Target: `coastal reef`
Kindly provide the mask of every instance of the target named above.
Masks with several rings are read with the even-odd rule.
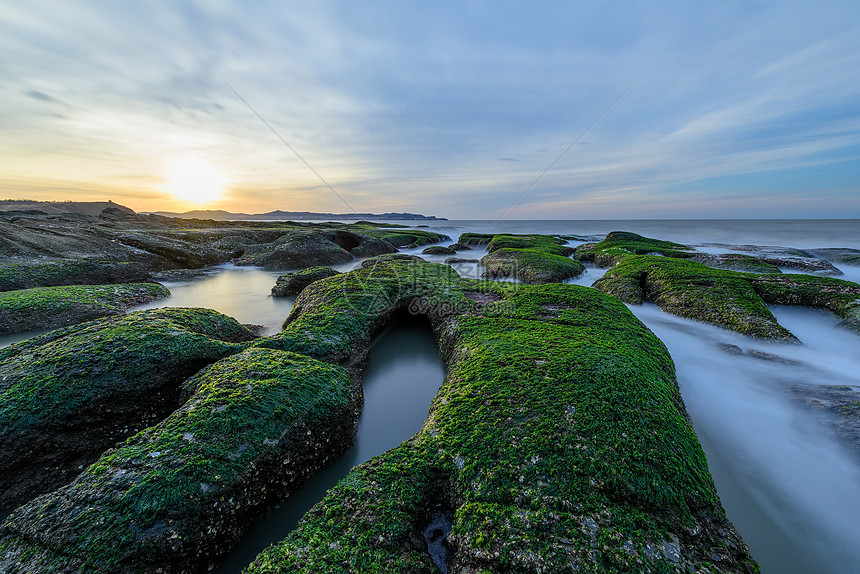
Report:
[[[630,304],[640,304],[644,301],[652,302],[668,313],[712,323],[747,335],[792,341],[797,340],[792,333],[779,324],[767,307],[768,304],[809,306],[826,309],[844,319],[844,326],[851,328],[860,300],[860,285],[844,280],[813,275],[770,273],[747,273],[709,267],[692,259],[695,255],[686,246],[647,238],[629,232],[612,232],[600,243],[581,245],[574,254],[577,259],[594,263],[597,267],[611,267],[604,276],[596,281],[593,286]]]
[[[400,312],[408,310],[429,317],[447,366],[446,377],[421,431],[404,444],[353,469],[300,523],[285,540],[262,553],[246,572],[598,572],[755,572],[759,570],[720,506],[704,455],[687,418],[675,381],[673,364],[663,344],[617,300],[592,289],[569,285],[521,285],[461,279],[445,266],[395,259],[315,282],[300,294],[281,334],[255,342],[255,347],[282,349],[342,365],[356,364],[378,332]]]
[[[0,515],[4,516],[18,504],[67,483],[79,472],[117,442],[162,419],[180,405],[181,383],[207,365],[244,349],[255,336],[233,319],[207,309],[159,309],[100,319],[72,327],[64,328],[0,349],[0,452]]]
[[[339,273],[330,267],[321,267],[312,267],[299,271],[284,274],[277,278],[276,284],[272,289],[271,293],[273,297],[282,297],[296,295],[310,284],[320,279],[332,276]]]
[[[0,568],[5,572],[175,572],[206,571],[213,558],[234,544],[253,518],[286,496],[351,443],[358,414],[349,376],[342,368],[291,353],[264,349],[249,349],[211,365],[181,385],[187,400],[163,421],[136,434],[105,453],[71,483],[18,508],[5,522],[0,547]]]
[[[157,283],[132,283],[113,285],[91,285],[48,287],[0,292],[0,334],[18,333],[32,330],[56,328],[83,322],[106,316],[121,314],[132,307],[170,296],[169,289]]]
[[[510,278],[530,284],[557,283],[580,275],[585,269],[581,262],[569,258],[574,252],[573,248],[566,245],[566,240],[550,235],[528,235],[463,233],[457,242],[464,245],[485,245],[488,253],[480,259],[485,278]]]

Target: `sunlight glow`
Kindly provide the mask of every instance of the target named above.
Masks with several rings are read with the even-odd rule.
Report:
[[[165,190],[177,199],[194,204],[207,204],[220,199],[224,192],[224,187],[226,183],[226,179],[213,164],[197,158],[185,158],[184,160],[174,163],[168,175]]]

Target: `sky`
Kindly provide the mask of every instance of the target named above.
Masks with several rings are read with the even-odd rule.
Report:
[[[860,1],[668,1],[562,2],[228,1],[154,1],[0,0],[0,197],[46,200],[112,200],[139,211],[213,209],[256,214],[276,209],[341,213],[407,211],[458,219],[494,219],[504,212],[507,219],[816,218],[860,218]]]

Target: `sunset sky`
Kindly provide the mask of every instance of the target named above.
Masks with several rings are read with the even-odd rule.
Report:
[[[273,210],[350,211],[230,89],[228,83],[359,212],[409,211],[460,219],[495,219],[631,82],[636,84],[506,216],[511,219],[702,218],[739,217],[860,217],[860,1],[709,2],[394,2],[174,1],[156,2],[0,1],[0,197],[51,200],[113,200],[139,211],[213,209],[257,213]]]

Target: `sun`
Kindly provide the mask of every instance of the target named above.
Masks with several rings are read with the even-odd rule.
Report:
[[[173,164],[167,178],[165,190],[177,199],[190,203],[199,204],[206,204],[218,200],[223,194],[226,181],[224,177],[213,164],[197,158],[187,158]]]

